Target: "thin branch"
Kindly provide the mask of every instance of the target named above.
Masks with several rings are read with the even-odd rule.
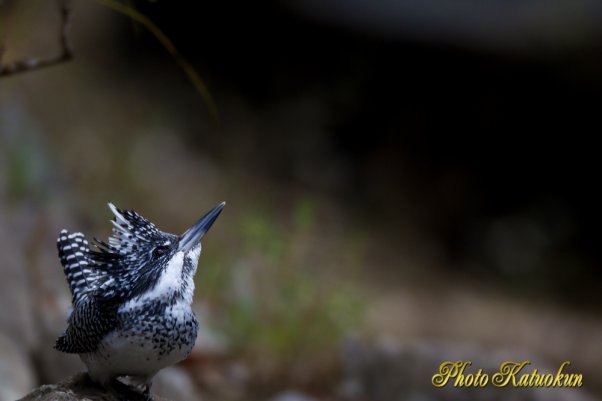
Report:
[[[219,125],[219,115],[217,106],[206,84],[196,71],[194,67],[180,54],[173,43],[149,18],[132,7],[115,0],[96,0],[96,2],[114,10],[115,11],[125,15],[146,28],[159,42],[167,51],[185,73],[205,102],[209,113]]]
[[[70,0],[62,0],[61,5],[61,23],[59,37],[59,41],[61,49],[61,53],[53,57],[39,59],[35,58],[29,58],[6,64],[0,64],[0,77],[3,77],[59,64],[67,61],[73,58],[73,51],[68,35],[71,23],[71,13]],[[3,50],[0,46],[0,57]]]

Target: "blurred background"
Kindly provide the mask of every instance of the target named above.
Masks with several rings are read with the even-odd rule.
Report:
[[[602,328],[599,167],[602,91],[602,3],[592,0],[451,1],[441,0],[303,0],[206,2],[81,0],[72,4],[73,61],[0,79],[0,400],[17,399],[39,384],[57,382],[84,368],[78,358],[51,349],[64,327],[71,301],[54,244],[62,228],[105,239],[110,233],[108,201],[140,213],[166,232],[180,233],[223,199],[228,205],[202,244],[194,306],[202,327],[194,351],[186,361],[157,375],[154,391],[177,401],[199,400],[595,400],[602,396]],[[539,371],[555,372],[564,360],[571,361],[570,371],[584,374],[581,389],[434,389],[430,379],[443,361],[472,360],[476,370],[497,371],[501,362],[530,360]],[[3,63],[60,54],[58,2],[40,0],[0,0],[0,35]],[[207,85],[219,114],[218,119],[184,71],[145,25],[106,6],[117,3],[138,11],[159,27]]]

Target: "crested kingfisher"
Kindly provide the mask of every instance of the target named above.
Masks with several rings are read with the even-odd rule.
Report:
[[[191,307],[194,289],[194,278],[201,250],[201,241],[226,204],[222,202],[211,210],[180,236],[161,231],[151,222],[132,210],[121,210],[109,203],[109,207],[114,216],[111,221],[113,228],[107,243],[94,237],[92,250],[82,233],[62,230],[57,241],[58,253],[71,291],[73,308],[68,320],[67,330],[56,340],[55,348],[62,352],[78,354],[86,366],[91,379],[111,391],[121,395],[133,392],[141,395],[117,379],[126,375],[147,400],[151,399],[150,390],[153,376],[161,369],[185,359],[193,348],[197,335],[198,324]]]

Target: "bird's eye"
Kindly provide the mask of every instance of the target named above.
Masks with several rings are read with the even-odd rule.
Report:
[[[153,250],[152,254],[154,258],[158,258],[163,255],[166,254],[169,248],[166,246],[158,246]]]

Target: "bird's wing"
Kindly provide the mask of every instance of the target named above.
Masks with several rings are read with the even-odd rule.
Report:
[[[55,348],[60,351],[68,353],[86,353],[95,351],[104,337],[115,329],[118,325],[117,304],[110,299],[99,296],[97,292],[90,294],[75,305],[72,313],[69,318],[67,330],[56,341]]]
[[[103,283],[107,277],[107,273],[98,269],[95,263],[90,256],[90,251],[88,242],[84,237],[82,233],[70,233],[66,230],[62,230],[59,235],[57,242],[58,254],[64,269],[64,272],[72,294],[72,300],[74,306],[86,298],[92,292],[99,288]]]

